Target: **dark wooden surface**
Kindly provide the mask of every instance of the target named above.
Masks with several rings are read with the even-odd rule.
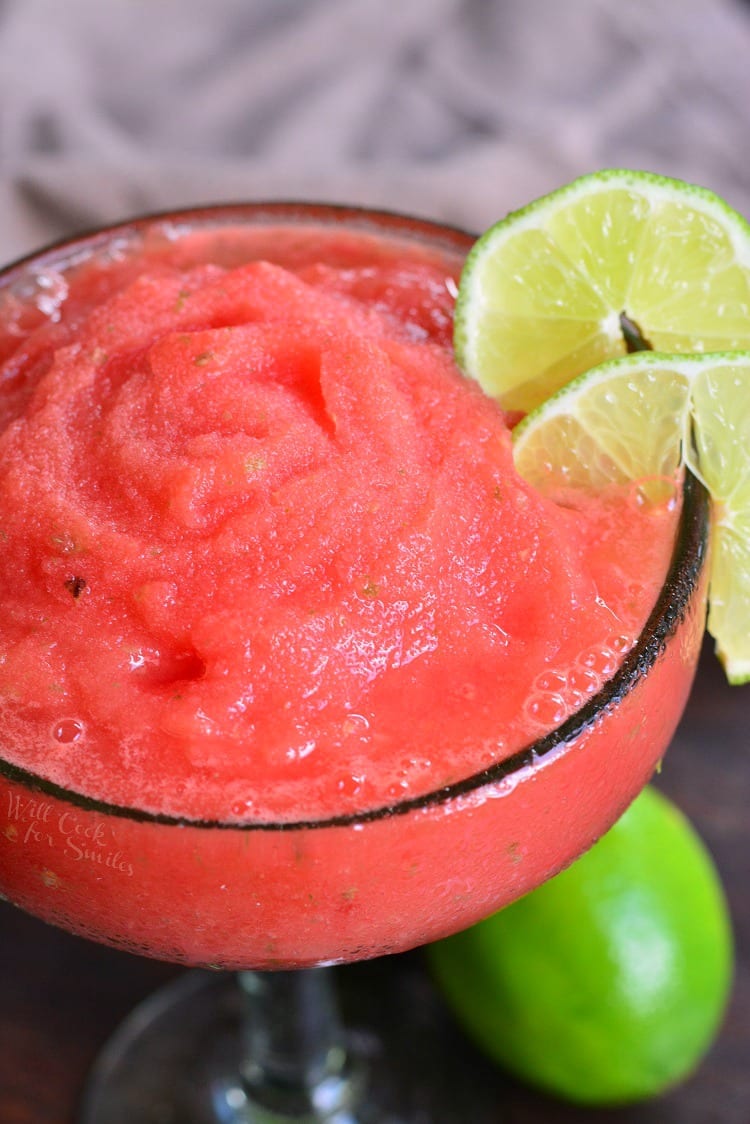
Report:
[[[484,1090],[484,1120],[501,1124],[599,1124],[750,1124],[750,686],[730,691],[709,651],[705,652],[691,701],[658,783],[694,821],[715,856],[726,885],[735,925],[737,966],[733,997],[721,1034],[699,1071],[679,1089],[646,1105],[610,1111],[584,1111],[551,1101],[509,1080],[478,1057],[456,1031],[426,977],[419,953],[344,969],[344,992],[375,1005],[376,1014],[385,1020],[391,1001],[423,1008],[422,1020],[430,1022],[440,1045],[446,1050],[455,1074]],[[74,1124],[80,1091],[93,1057],[117,1023],[139,1000],[176,975],[178,969],[102,948],[53,929],[0,903],[0,1124]],[[415,1048],[415,1065],[435,1073],[431,1047],[398,1042],[400,1031],[394,1024],[395,1057],[402,1060]],[[457,1109],[456,1124],[473,1124]]]

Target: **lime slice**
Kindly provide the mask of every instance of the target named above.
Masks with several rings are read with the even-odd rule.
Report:
[[[640,352],[602,364],[573,380],[526,417],[514,430],[514,458],[520,474],[539,490],[553,498],[573,488],[599,492],[611,485],[638,481],[645,496],[654,499],[684,463],[704,483],[712,499],[712,536],[708,626],[731,684],[750,681],[750,352],[668,355],[651,352]]]
[[[709,190],[646,173],[612,170],[585,176],[513,213],[487,231],[472,248],[462,274],[456,308],[454,344],[459,365],[507,409],[527,412],[580,372],[641,346],[670,353],[719,351],[750,347],[750,225]]]

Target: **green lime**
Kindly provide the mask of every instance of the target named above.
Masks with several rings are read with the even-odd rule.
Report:
[[[514,430],[514,459],[520,474],[538,489],[551,495],[577,488],[599,492],[611,484],[639,481],[644,495],[658,495],[683,462],[704,482],[712,498],[712,531],[708,626],[730,682],[737,684],[750,680],[750,352],[680,355],[640,352],[600,365],[573,380],[528,415]]]
[[[472,248],[461,277],[455,315],[455,347],[458,363],[507,409],[528,411],[582,371],[640,346],[668,352],[706,352],[750,347],[750,225],[708,190],[643,172],[612,170],[585,176],[515,212],[488,230]]]
[[[511,1072],[555,1095],[583,1104],[612,1105],[649,1098],[689,1075],[713,1040],[725,1007],[731,979],[732,955],[730,921],[717,873],[699,837],[675,807],[653,789],[646,789],[609,833],[572,866],[529,895],[479,924],[427,949],[435,976],[456,1016],[480,1047]]]

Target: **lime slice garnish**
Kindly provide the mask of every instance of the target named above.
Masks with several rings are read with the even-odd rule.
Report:
[[[575,488],[598,493],[610,486],[638,481],[645,498],[656,498],[684,463],[704,483],[712,499],[712,527],[708,627],[731,684],[750,681],[750,352],[669,355],[644,351],[602,364],[575,379],[530,413],[514,430],[514,456],[519,473],[536,488],[554,498]]]
[[[750,347],[750,225],[709,190],[646,173],[612,170],[585,176],[515,212],[488,230],[473,247],[462,273],[455,315],[455,347],[458,364],[507,409],[529,411],[583,370],[642,346],[669,353],[720,351]]]

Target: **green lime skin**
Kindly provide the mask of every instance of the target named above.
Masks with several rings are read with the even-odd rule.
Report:
[[[647,787],[605,837],[573,865],[524,898],[469,929],[429,947],[427,952],[433,973],[457,1019],[481,1049],[511,1073],[557,1097],[584,1105],[613,1106],[651,1098],[688,1076],[709,1047],[719,1026],[730,991],[733,958],[731,924],[719,877],[703,843],[683,815],[657,790]]]

